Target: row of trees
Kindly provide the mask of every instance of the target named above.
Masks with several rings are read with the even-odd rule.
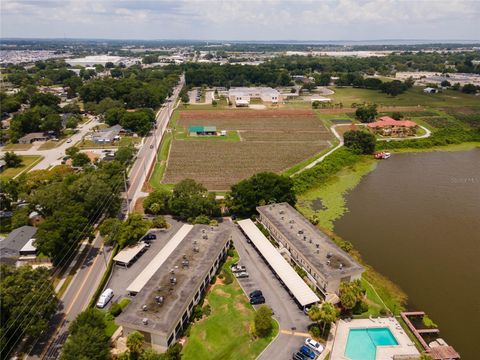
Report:
[[[144,200],[143,205],[146,212],[152,214],[170,214],[193,223],[208,223],[210,218],[221,216],[220,206],[215,199],[215,194],[210,192],[202,185],[191,179],[185,179],[174,186],[172,192],[162,189],[150,193]],[[256,213],[256,206],[277,202],[286,202],[295,206],[296,200],[292,180],[288,177],[266,172],[257,174],[232,186],[231,191],[227,196],[226,203],[231,213],[243,217],[251,216]]]
[[[49,276],[49,271],[45,268],[41,267],[34,269],[28,266],[17,267],[1,264],[0,270],[0,358],[5,359],[9,358],[9,354],[24,336],[37,337],[47,329],[48,322],[56,311],[58,301],[53,286],[50,281]],[[34,303],[35,305],[35,311],[28,311]]]

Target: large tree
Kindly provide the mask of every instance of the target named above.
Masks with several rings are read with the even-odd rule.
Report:
[[[167,214],[169,211],[169,204],[172,194],[169,190],[159,189],[152,192],[144,199],[143,204],[144,209],[147,213],[156,215],[161,214]]]
[[[362,123],[366,123],[373,122],[378,113],[376,104],[371,104],[369,105],[363,105],[358,107],[355,113],[357,119],[359,119]]]
[[[268,336],[271,332],[273,328],[272,312],[270,308],[264,305],[260,306],[255,314],[254,320],[255,330],[255,334],[260,337],[264,337]]]
[[[349,282],[342,282],[340,285],[340,292],[339,297],[343,308],[347,311],[353,309],[358,302],[362,301],[363,297],[364,297],[365,291],[362,286],[359,280]]]
[[[105,333],[106,324],[104,320],[105,318],[103,313],[96,309],[88,309],[79,314],[69,327],[70,335],[62,349],[60,360],[82,360],[86,359],[101,360],[111,359],[109,345],[109,340]]]
[[[56,297],[54,289],[50,279],[49,271],[45,268],[41,267],[33,270],[30,266],[24,266],[17,268],[1,264],[0,269],[0,336],[1,340],[0,345],[0,358],[7,358],[13,346],[18,344],[17,340],[27,336],[38,337],[41,333],[47,329],[48,322],[51,317],[56,311],[58,301]]]
[[[6,164],[6,167],[13,168],[21,166],[22,162],[22,158],[18,155],[13,152],[7,152],[3,155],[2,160],[4,160]]]
[[[231,212],[237,215],[244,216],[250,216],[254,214],[257,206],[278,202],[287,202],[293,206],[296,202],[296,197],[293,188],[293,181],[288,177],[268,172],[263,172],[255,175],[232,186],[228,201]]]
[[[207,189],[201,184],[196,182],[192,179],[185,179],[175,185],[170,199],[169,206],[171,213],[184,220],[192,221],[197,217],[202,215],[210,217],[219,216],[220,214],[219,206],[216,202],[214,193],[209,193]]]
[[[376,143],[376,139],[375,135],[367,131],[360,130],[353,130],[347,131],[344,135],[344,142],[345,146],[353,151],[358,154],[373,154],[375,150]]]

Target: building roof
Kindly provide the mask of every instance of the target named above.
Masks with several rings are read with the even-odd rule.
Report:
[[[136,293],[140,292],[145,285],[168,258],[177,247],[185,238],[192,229],[194,225],[184,224],[178,231],[168,242],[155,257],[135,279],[127,288],[127,292],[132,293]]]
[[[102,129],[97,132],[92,134],[92,138],[95,139],[105,139],[111,141],[116,135],[117,137],[122,129],[123,128],[119,125],[115,125],[113,126],[108,128]]]
[[[131,261],[141,252],[145,249],[146,245],[144,242],[139,242],[139,243],[121,250],[113,259],[115,262],[129,265]]]
[[[270,87],[236,87],[229,89],[228,94],[230,96],[250,96],[252,97],[264,95],[270,95],[277,96],[280,94],[279,91]]]
[[[368,123],[367,126],[371,128],[380,128],[390,126],[412,127],[414,127],[418,125],[414,122],[409,120],[396,120],[388,116],[384,116],[379,118],[376,122]]]
[[[289,241],[292,246],[319,272],[327,279],[332,278],[341,278],[363,272],[363,267],[355,261],[344,251],[339,248],[326,234],[322,232],[295,209],[287,203],[278,203],[269,205],[257,207],[257,211],[267,218]]]
[[[24,140],[31,141],[32,139],[41,138],[45,138],[46,136],[41,132],[37,132],[33,133],[29,133],[18,139],[20,140]]]
[[[250,219],[238,221],[238,224],[279,277],[302,307],[320,301],[319,297],[315,294],[303,280],[270,242]]]
[[[34,227],[26,225],[13,230],[4,240],[0,241],[0,262],[5,262],[12,263],[12,259],[15,260],[20,256],[20,250],[33,238],[37,231],[38,230]]]
[[[216,132],[216,126],[203,126],[191,125],[193,126],[189,126],[188,131],[191,132]]]
[[[115,321],[120,325],[126,326],[150,333],[168,335],[172,332],[191,300],[202,284],[218,256],[220,250],[224,248],[230,237],[231,225],[220,224],[217,228],[204,225],[185,225],[187,234],[180,234],[184,239],[175,247],[156,269],[155,273],[142,289],[133,299],[131,303]],[[163,305],[156,304],[155,296],[163,296]],[[178,237],[169,240],[165,247],[169,246],[170,243],[178,241]],[[188,260],[188,267],[184,267],[182,263],[185,259]],[[173,276],[176,280],[176,284],[172,285],[170,280]],[[150,264],[158,264],[156,257]],[[148,324],[143,324],[143,319],[148,319]],[[148,306],[146,311],[142,310],[143,305]],[[193,249],[196,245],[198,252]]]
[[[19,252],[22,253],[26,252],[30,253],[32,252],[36,252],[37,248],[33,244],[36,239],[32,238],[30,239],[29,239],[25,245],[21,248]]]

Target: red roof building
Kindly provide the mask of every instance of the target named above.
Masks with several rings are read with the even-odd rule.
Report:
[[[410,120],[396,120],[388,116],[384,116],[379,118],[376,122],[368,123],[367,127],[376,133],[384,136],[399,137],[410,136],[414,135],[416,131],[417,125],[416,123]]]

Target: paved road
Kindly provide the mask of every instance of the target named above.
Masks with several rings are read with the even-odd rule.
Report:
[[[252,244],[247,243],[247,239],[237,228],[233,233],[233,242],[240,256],[240,264],[245,265],[249,274],[249,278],[239,279],[240,284],[247,294],[256,289],[260,289],[263,293],[266,300],[266,304],[273,309],[275,319],[278,321],[280,328],[280,334],[265,350],[259,357],[260,360],[283,359],[291,359],[292,353],[298,350],[303,343],[305,338],[309,336],[307,328],[310,323],[308,318],[296,304],[285,288],[281,284],[276,276],[268,266]]]
[[[156,158],[157,152],[171,116],[175,107],[179,94],[184,84],[185,80],[184,76],[182,75],[179,83],[174,90],[172,95],[168,100],[168,101],[158,112],[156,118],[156,124],[157,128],[148,136],[144,138],[143,145],[137,154],[137,159],[131,169],[129,175],[129,181],[128,198],[130,202],[130,212],[134,209],[135,203],[138,198],[142,196],[142,188],[150,169],[154,166]]]
[[[60,308],[49,327],[50,331],[46,333],[36,342],[27,359],[58,359],[61,347],[68,337],[68,327],[70,322],[87,307],[103,276],[111,253],[104,250],[102,240],[98,235],[88,248],[86,258],[78,258],[81,264],[64,295],[61,300]],[[129,175],[130,185],[128,191],[129,199],[135,201],[141,193],[141,189],[144,182],[147,171],[154,163],[156,152],[166,128],[179,93],[184,83],[184,77],[182,76],[179,85],[175,88],[174,92],[166,106],[162,107],[157,114],[157,127],[152,135],[145,138]],[[70,146],[72,144],[63,144],[56,151]],[[79,139],[75,138],[71,142],[80,140],[82,135],[77,134]],[[90,124],[91,128],[97,124]]]
[[[81,263],[70,285],[62,297],[60,309],[54,318],[54,322],[49,327],[50,331],[44,334],[35,345],[27,357],[27,359],[56,359],[59,355],[60,350],[68,335],[68,327],[71,321],[88,306],[89,302],[97,288],[105,271],[111,252],[106,252],[103,246],[103,241],[98,235],[91,244],[87,245],[85,258],[78,259]]]
[[[99,125],[98,119],[97,121],[95,117],[92,117],[90,121],[78,127],[78,132],[57,147],[52,149],[44,150],[39,150],[35,143],[33,148],[26,150],[16,150],[14,151],[20,155],[39,155],[44,156],[42,160],[28,171],[37,170],[48,169],[51,165],[60,164],[61,160],[65,155],[65,150],[70,147],[74,144],[82,139],[94,127]],[[3,155],[4,151],[0,151],[0,156]]]

